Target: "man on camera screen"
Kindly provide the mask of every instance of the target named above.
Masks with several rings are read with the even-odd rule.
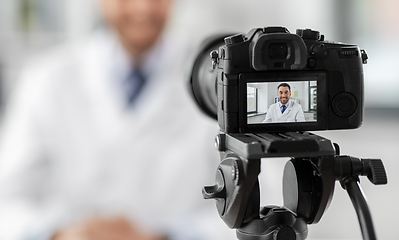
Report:
[[[289,84],[285,83],[281,83],[277,88],[278,90],[277,94],[280,101],[271,105],[268,110],[265,119],[262,123],[283,122],[302,122],[306,121],[304,115],[301,105],[290,100],[291,92],[291,88]]]

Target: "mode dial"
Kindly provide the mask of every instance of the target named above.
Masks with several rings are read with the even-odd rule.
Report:
[[[315,40],[322,40],[321,37],[320,33],[321,32],[310,29],[297,29],[295,33],[304,39]]]

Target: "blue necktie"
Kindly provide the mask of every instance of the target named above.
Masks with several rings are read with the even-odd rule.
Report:
[[[146,81],[146,77],[140,69],[133,69],[124,83],[125,93],[126,93],[128,105],[133,105],[134,102],[140,94],[145,85]]]
[[[281,111],[283,114],[286,109],[286,105],[282,105],[281,107]]]

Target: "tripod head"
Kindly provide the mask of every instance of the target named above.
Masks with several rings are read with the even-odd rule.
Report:
[[[292,133],[236,134],[219,134],[216,139],[217,147],[221,155],[221,162],[217,170],[215,185],[202,188],[204,199],[215,199],[218,213],[228,227],[237,229],[237,237],[241,240],[299,240],[306,239],[308,234],[307,225],[318,223],[333,197],[335,182],[339,181],[348,192],[358,213],[364,239],[376,239],[370,214],[366,203],[357,184],[360,175],[368,177],[373,184],[387,184],[387,179],[382,162],[378,159],[362,159],[346,156],[339,156],[338,145],[320,136],[306,132],[290,132]],[[284,206],[270,206],[260,207],[260,196],[258,176],[260,172],[261,159],[270,157],[293,157],[285,165],[283,180],[283,190]]]

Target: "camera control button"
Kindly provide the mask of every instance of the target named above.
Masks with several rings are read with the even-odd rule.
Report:
[[[326,58],[328,54],[328,50],[327,47],[324,46],[324,44],[318,44],[314,46],[313,46],[312,50],[312,54],[318,59],[324,59]]]
[[[242,34],[235,34],[237,35],[230,36],[225,38],[224,40],[226,45],[231,45],[243,42],[244,40],[244,35]]]
[[[317,66],[317,62],[316,59],[312,58],[309,58],[307,63],[307,67],[311,68],[315,68]]]
[[[335,114],[339,117],[346,118],[352,116],[355,112],[357,108],[357,103],[356,99],[351,93],[345,92],[341,92],[334,97],[332,101],[332,109]]]
[[[304,39],[315,40],[319,40],[320,38],[320,33],[321,32],[310,29],[297,29],[295,33]]]

